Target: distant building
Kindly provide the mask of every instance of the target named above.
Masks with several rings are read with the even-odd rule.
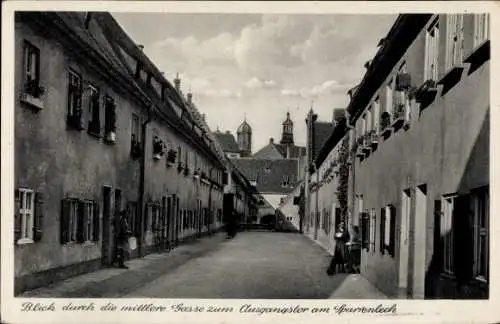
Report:
[[[240,158],[241,156],[241,152],[242,152],[239,147],[230,131],[225,131],[227,132],[223,133],[218,130],[217,131],[213,133],[213,134],[220,144],[222,149],[228,158]]]
[[[238,147],[241,153],[241,157],[250,157],[252,153],[251,154],[252,148],[252,130],[251,126],[247,123],[246,118],[245,119],[242,124],[238,127],[237,132],[237,139]]]

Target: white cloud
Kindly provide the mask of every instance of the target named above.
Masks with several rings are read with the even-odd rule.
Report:
[[[206,89],[202,94],[207,97],[216,98],[238,98],[242,96],[242,95],[241,91],[234,91],[227,89],[222,89],[218,90],[212,89]]]
[[[244,82],[244,86],[249,89],[256,89],[267,88],[269,89],[276,88],[278,84],[275,80],[266,80],[262,81],[262,80],[256,77],[254,77]]]
[[[283,89],[280,93],[284,96],[296,97],[309,98],[316,97],[327,94],[331,94],[346,91],[350,88],[351,85],[341,84],[334,80],[328,80],[318,85],[316,85],[310,88],[301,88],[296,90],[292,89]]]
[[[263,87],[263,83],[259,78],[253,77],[244,83],[245,87],[249,88],[250,89],[256,89],[261,88]]]

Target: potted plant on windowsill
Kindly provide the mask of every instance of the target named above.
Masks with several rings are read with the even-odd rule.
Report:
[[[193,178],[199,180],[200,178],[200,173],[199,169],[196,169],[193,173]]]
[[[161,140],[157,137],[156,136],[153,140],[153,158],[156,160],[160,160],[164,153],[164,148],[163,141]]]
[[[42,110],[44,106],[42,98],[45,92],[45,88],[39,84],[37,80],[27,80],[22,91],[21,100],[31,106]]]
[[[175,163],[177,154],[177,152],[171,149],[169,150],[168,150],[166,162],[167,163],[167,167],[171,167]]]

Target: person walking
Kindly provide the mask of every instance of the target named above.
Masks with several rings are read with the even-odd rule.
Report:
[[[346,244],[349,240],[349,233],[345,230],[343,222],[340,222],[338,226],[337,230],[335,234],[335,247],[334,254],[328,269],[327,270],[327,274],[331,276],[338,272],[340,273],[345,271],[345,264],[347,260],[345,251],[346,247]]]
[[[121,211],[115,225],[116,248],[115,249],[115,260],[118,264],[118,268],[129,269],[124,263],[124,258],[125,250],[128,244],[128,238],[130,237],[131,233],[128,226],[127,219],[125,211]]]

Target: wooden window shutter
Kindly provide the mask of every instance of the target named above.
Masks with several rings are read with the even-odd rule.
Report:
[[[94,211],[93,220],[93,236],[92,240],[95,242],[98,242],[100,238],[100,220],[99,209],[99,205],[96,201],[93,205],[93,213]]]
[[[381,213],[380,232],[380,251],[382,255],[385,253],[385,247],[386,249],[385,242],[385,234],[386,214],[386,210],[383,206],[383,208],[381,208]]]
[[[143,214],[139,215],[139,213],[141,210],[138,203],[134,203],[132,206],[132,211],[135,215],[135,219],[134,230],[135,235],[139,237],[141,236],[142,224],[142,218],[140,217]]]
[[[370,239],[369,235],[370,231],[369,224],[369,217],[368,213],[364,212],[362,214],[361,212],[362,224],[362,248],[367,249],[365,250],[369,251],[369,239]]]
[[[60,234],[60,243],[63,244],[69,242],[69,221],[70,213],[71,201],[68,199],[63,199],[61,202],[61,208],[60,227],[61,225]]]
[[[14,242],[17,242],[20,238],[21,240],[22,232],[21,234],[22,228],[22,218],[20,214],[20,207],[21,209],[20,200],[20,193],[19,189],[15,189],[15,198],[14,213],[15,211],[14,218]]]
[[[396,228],[396,208],[390,204],[389,208],[390,216],[390,235],[389,246],[388,251],[389,249],[389,253],[393,258],[395,255],[395,248]]]
[[[35,194],[35,202],[33,230],[33,237],[34,241],[40,241],[42,237],[43,219],[44,215],[43,211],[44,199],[43,193],[38,192],[36,193]]]
[[[80,243],[84,242],[84,232],[85,218],[87,217],[88,213],[86,213],[86,204],[82,201],[78,201],[77,223],[76,235],[76,239],[78,243]]]

